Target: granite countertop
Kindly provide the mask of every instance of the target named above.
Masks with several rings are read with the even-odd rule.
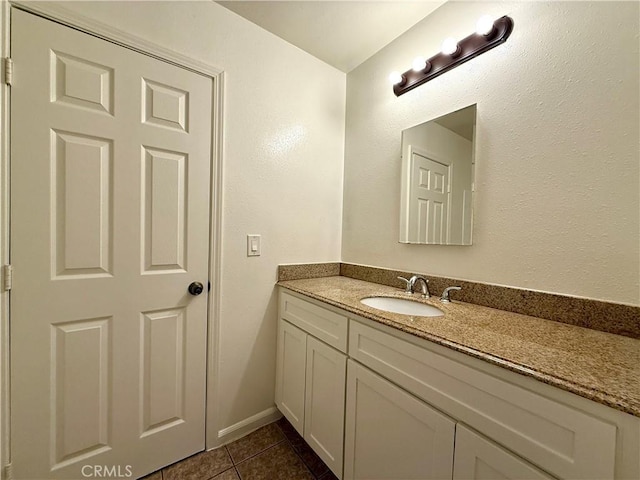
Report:
[[[385,312],[363,305],[359,300],[367,296],[392,296],[407,298],[401,289],[340,276],[277,282],[282,287],[411,334],[489,362],[579,395],[640,418],[640,340],[543,319],[462,302],[442,303],[436,297],[423,301],[417,293],[414,298],[444,310],[445,317],[420,317]]]

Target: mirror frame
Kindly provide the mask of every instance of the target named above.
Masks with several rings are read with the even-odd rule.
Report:
[[[407,244],[434,245],[469,246],[473,244],[473,233],[475,193],[475,169],[477,141],[476,135],[477,125],[477,104],[472,104],[457,110],[426,121],[403,130],[401,137],[401,178],[400,223],[399,242]],[[416,233],[412,233],[409,218],[412,214],[410,208],[410,200],[412,172],[412,158],[414,154],[430,162],[434,170],[436,182],[442,179],[447,184],[447,216],[446,221],[447,227],[446,238],[442,241],[419,241]],[[454,169],[456,162],[445,158],[449,152],[444,152],[444,143],[432,142],[435,146],[431,146],[427,143],[419,146],[408,143],[407,138],[411,130],[433,124],[437,125],[437,129],[445,129],[450,131],[444,136],[455,135],[449,139],[460,149],[466,149],[463,143],[456,143],[456,136],[462,141],[469,141],[468,136],[450,130],[446,127],[440,125],[440,121],[454,115],[459,116],[468,110],[473,114],[473,119],[469,118],[472,130],[471,135],[469,156],[470,166],[470,183],[465,182],[465,190],[459,190],[454,182],[455,177],[459,183],[460,169]],[[458,241],[451,240],[451,218],[452,212],[451,203],[456,206],[455,215],[458,219],[460,228],[454,232]],[[442,184],[438,187],[444,189],[446,185]],[[441,166],[446,168],[436,172]],[[443,132],[438,136],[442,139]],[[430,170],[428,176],[432,175]]]

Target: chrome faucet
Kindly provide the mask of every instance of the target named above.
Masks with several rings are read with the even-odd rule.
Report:
[[[415,291],[415,287],[416,283],[421,282],[422,282],[422,297],[425,298],[429,298],[430,296],[428,286],[428,281],[425,277],[415,275],[411,277],[410,282],[412,287],[412,291]]]
[[[429,280],[421,276],[415,275],[408,279],[399,276],[397,278],[406,282],[406,286],[405,293],[410,294],[414,294],[415,290],[416,283],[421,282],[422,284],[422,298],[429,298],[430,294],[429,295],[428,282]]]
[[[450,291],[455,290],[461,290],[461,287],[457,286],[450,286],[452,287],[447,287],[443,292],[440,301],[444,303],[449,303],[451,302],[450,295]]]
[[[413,289],[410,280],[401,276],[399,276],[396,278],[405,282],[405,293],[407,294],[411,294],[413,293]]]

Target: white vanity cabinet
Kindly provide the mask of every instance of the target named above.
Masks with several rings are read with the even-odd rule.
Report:
[[[344,480],[360,480],[383,479],[389,480],[408,479],[440,480],[452,478],[454,450],[455,421],[354,361],[349,360],[348,365],[345,440],[345,459]]]
[[[499,480],[504,479],[515,480],[519,479],[536,480],[553,480],[553,478],[509,452],[505,449],[458,423],[456,430],[455,457],[453,476],[453,480]]]
[[[343,456],[344,406],[346,379],[346,364],[347,318],[282,291],[280,298],[280,313],[278,321],[278,336],[276,382],[276,404],[279,409],[338,478],[342,478]]]
[[[276,404],[339,478],[372,480],[447,479],[640,479],[640,419],[446,347],[328,305],[281,289],[280,304]]]
[[[277,365],[276,376],[276,403],[280,411],[302,436],[304,430],[306,363],[307,334],[302,330],[281,319],[280,318],[278,328]]]
[[[345,453],[344,480],[394,480],[401,479],[440,480],[444,479],[463,480],[500,480],[504,479],[553,480],[550,476],[527,462],[447,416],[353,360],[348,360],[345,438]]]

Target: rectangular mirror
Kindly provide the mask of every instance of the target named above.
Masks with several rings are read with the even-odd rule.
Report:
[[[476,104],[402,131],[402,168],[400,238],[400,243],[448,245],[472,245],[473,200],[475,165],[475,144]]]

